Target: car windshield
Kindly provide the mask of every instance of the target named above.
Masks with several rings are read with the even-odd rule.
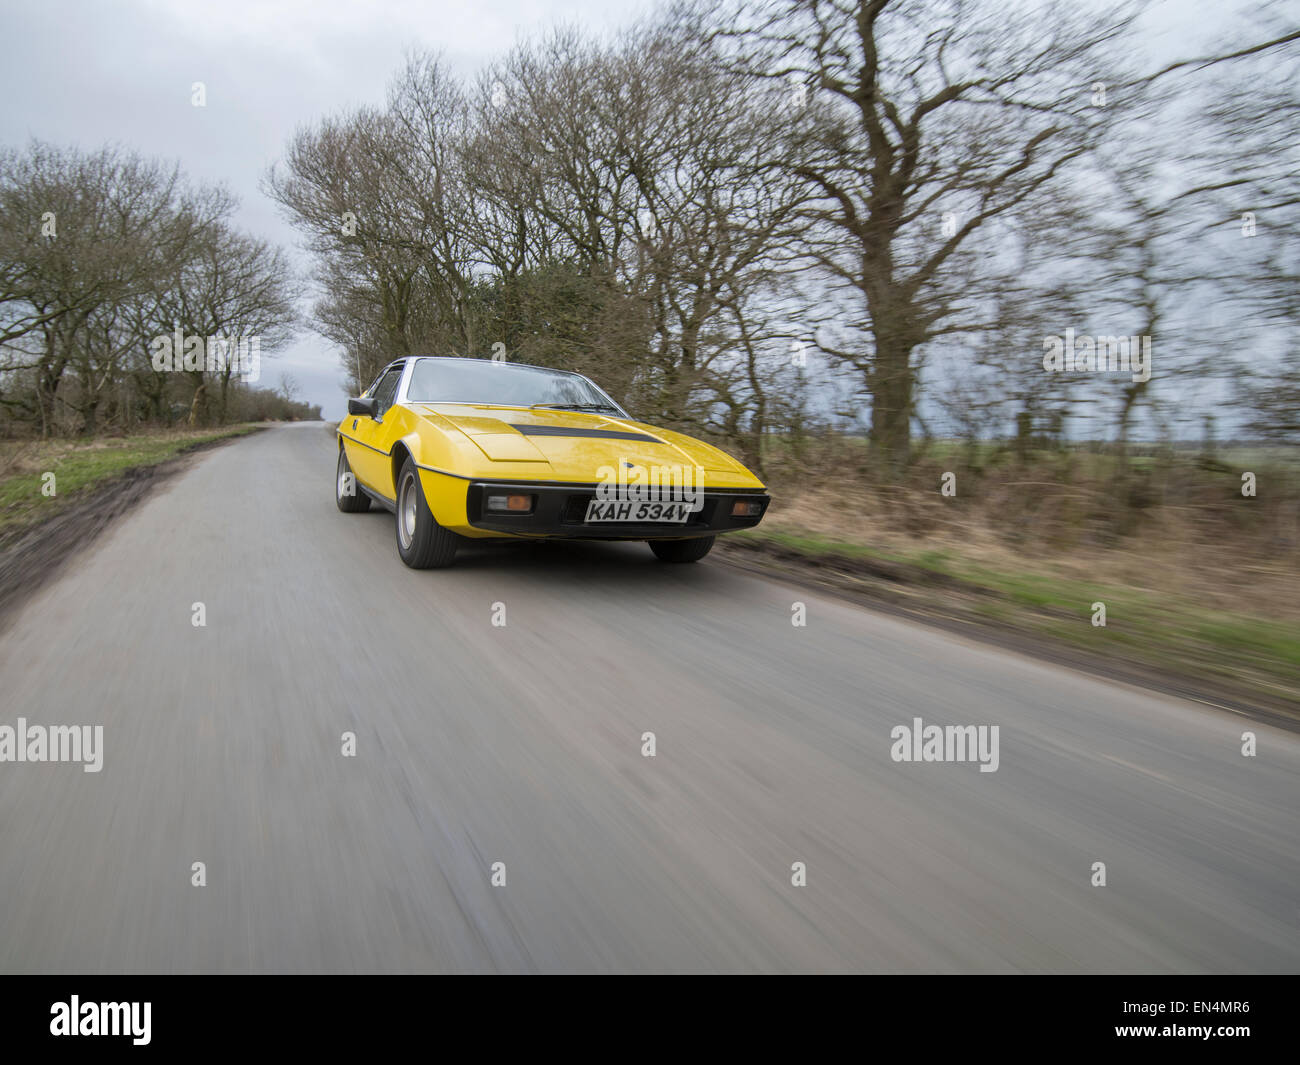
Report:
[[[547,406],[568,409],[587,409],[622,413],[604,394],[579,375],[547,369],[486,360],[425,358],[417,361],[407,391],[407,401],[421,403],[465,403],[516,406]]]

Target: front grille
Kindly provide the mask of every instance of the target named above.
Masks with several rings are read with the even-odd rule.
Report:
[[[560,519],[563,524],[582,524],[584,520],[588,503],[594,498],[594,493],[569,495],[562,509]]]

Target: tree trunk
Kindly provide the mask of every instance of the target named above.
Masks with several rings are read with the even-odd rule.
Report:
[[[882,331],[877,331],[875,366],[871,381],[872,411],[869,437],[878,468],[883,472],[893,474],[902,470],[910,458],[910,426],[912,413],[914,380],[910,345],[882,336]]]
[[[188,424],[192,427],[200,426],[206,412],[206,382],[199,385],[194,394],[188,420]]]
[[[1021,410],[1016,417],[1016,434],[1015,449],[1018,462],[1022,464],[1027,463],[1032,443],[1034,418],[1032,412],[1028,410]]]
[[[912,356],[918,337],[912,321],[913,309],[906,293],[894,282],[892,257],[887,245],[863,256],[862,269],[865,280],[864,292],[875,344],[874,362],[867,383],[873,399],[869,437],[874,462],[879,472],[891,476],[901,473],[910,460],[910,429],[913,405],[914,375]]]

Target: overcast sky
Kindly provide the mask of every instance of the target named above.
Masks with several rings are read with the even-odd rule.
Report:
[[[0,36],[7,48],[0,70],[0,143],[17,146],[31,137],[91,149],[110,142],[178,161],[192,179],[223,183],[242,199],[237,221],[244,229],[289,247],[304,274],[310,266],[295,233],[259,189],[259,179],[280,154],[295,126],[364,103],[380,103],[407,49],[436,49],[464,76],[510,48],[518,38],[560,24],[575,24],[597,32],[611,32],[653,6],[641,0],[482,0],[476,3],[421,0],[212,0],[198,3],[181,0],[36,0],[23,3],[0,2]],[[291,373],[308,401],[322,404],[326,415],[341,415],[345,398],[337,349],[308,331],[294,345],[263,365],[262,384],[276,386],[281,373]],[[191,106],[191,85],[198,80],[206,85],[207,107]]]
[[[294,233],[259,189],[259,179],[280,155],[294,127],[363,103],[380,103],[407,50],[436,50],[466,77],[524,37],[561,23],[607,34],[652,9],[652,0],[353,0],[104,0],[0,0],[0,36],[7,48],[0,71],[0,142],[18,146],[31,137],[92,149],[111,141],[149,154],[178,160],[193,179],[225,183],[243,202],[237,219],[244,229],[288,247],[303,274],[310,268]],[[276,385],[282,372],[292,374],[306,400],[321,404],[327,417],[341,415],[345,398],[337,350],[308,331],[263,368],[263,384]],[[1170,54],[1204,38],[1205,23],[1240,3],[1218,4],[1203,0],[1169,0],[1156,4],[1149,19],[1152,56]],[[207,107],[191,106],[191,85],[198,80],[206,85]]]

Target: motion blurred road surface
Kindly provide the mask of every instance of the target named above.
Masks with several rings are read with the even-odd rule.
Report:
[[[203,455],[90,547],[27,604],[0,638],[0,724],[103,724],[103,771],[67,764],[0,764],[0,970],[12,972],[691,971],[1293,972],[1300,969],[1300,737],[1231,713],[1084,676],[706,561],[690,567],[658,564],[644,545],[481,546],[464,550],[455,569],[413,573],[398,561],[390,514],[342,515],[333,504],[334,444],[318,423],[274,429]],[[1000,767],[893,762],[891,728],[923,724],[1000,726]],[[1242,756],[1244,730],[1257,733],[1258,756]],[[807,603],[807,627],[791,625],[793,602]],[[795,862],[806,863],[806,887],[792,884]],[[206,886],[192,885],[194,862],[205,863]],[[342,755],[346,732],[356,733],[356,757]],[[1092,886],[1095,862],[1105,863],[1106,886]],[[492,886],[493,863],[504,863],[505,886]],[[658,753],[642,756],[647,731]]]

